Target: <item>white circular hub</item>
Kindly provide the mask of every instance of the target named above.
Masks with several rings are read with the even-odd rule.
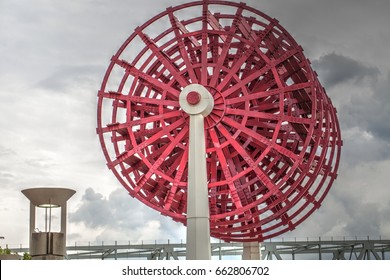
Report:
[[[179,103],[181,107],[187,114],[192,115],[196,115],[200,114],[204,117],[209,115],[213,109],[214,105],[214,100],[210,92],[203,86],[199,84],[192,84],[185,87],[181,92],[179,98]]]

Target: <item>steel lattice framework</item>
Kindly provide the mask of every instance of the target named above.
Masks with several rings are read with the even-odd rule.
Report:
[[[211,235],[226,241],[263,241],[295,228],[320,206],[337,175],[342,142],[336,111],[301,48],[286,30],[276,20],[245,4],[225,1],[196,1],[167,9],[136,29],[112,58],[98,94],[98,133],[108,166],[131,195],[150,207],[179,222],[186,223],[189,117],[180,107],[178,98],[181,90],[191,84],[202,84],[214,97],[214,109],[205,119],[205,127]]]
[[[270,241],[262,242],[259,246],[261,250],[261,258],[265,260],[289,260],[300,259],[307,260],[311,259],[326,260],[389,260],[390,254],[390,239],[358,239],[357,237],[353,239],[334,239],[318,238],[317,240],[311,239]],[[78,244],[68,245],[66,249],[67,253],[66,258],[71,260],[84,259],[148,259],[158,260],[167,259],[179,259],[186,256],[186,244],[181,242],[175,243],[168,240],[162,243],[154,242],[126,242],[122,243],[114,242],[110,242]],[[226,256],[243,256],[243,243],[229,243],[219,242],[211,244],[213,256],[222,259]],[[20,247],[9,248],[13,252],[23,253],[29,251],[29,248],[24,248],[21,244]]]

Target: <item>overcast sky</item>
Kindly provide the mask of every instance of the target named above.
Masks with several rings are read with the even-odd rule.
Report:
[[[5,236],[0,245],[28,246],[29,203],[20,191],[25,188],[54,186],[73,188],[78,192],[69,202],[68,243],[128,241],[185,240],[185,228],[156,213],[129,196],[106,166],[96,132],[96,110],[97,92],[111,57],[136,27],[169,6],[191,1],[145,0],[140,1],[120,0],[0,0],[0,236]],[[286,234],[282,237],[351,237],[390,238],[390,54],[390,1],[386,0],[259,0],[246,1],[246,3],[277,19],[302,46],[337,109],[344,143],[338,178],[320,209],[294,231]]]

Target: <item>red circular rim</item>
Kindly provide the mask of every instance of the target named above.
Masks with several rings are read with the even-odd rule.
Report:
[[[211,235],[227,241],[262,241],[293,229],[320,206],[337,175],[342,142],[336,111],[306,59],[302,49],[276,20],[244,4],[224,1],[197,1],[168,9],[137,28],[112,58],[98,94],[98,126],[97,131],[108,166],[131,195],[156,210],[182,223],[186,222],[186,202],[188,143],[188,117],[180,108],[178,98],[181,88],[196,82],[208,88],[214,99],[214,109],[205,120]]]

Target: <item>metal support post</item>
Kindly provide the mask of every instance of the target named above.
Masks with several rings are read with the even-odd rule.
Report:
[[[204,128],[204,118],[212,111],[214,104],[213,98],[208,90],[200,84],[193,84],[184,88],[180,94],[179,100],[181,108],[190,116],[189,157],[188,164],[187,211],[187,260],[207,260],[211,259],[210,231],[209,205],[208,194],[208,186],[206,162],[206,152]]]

